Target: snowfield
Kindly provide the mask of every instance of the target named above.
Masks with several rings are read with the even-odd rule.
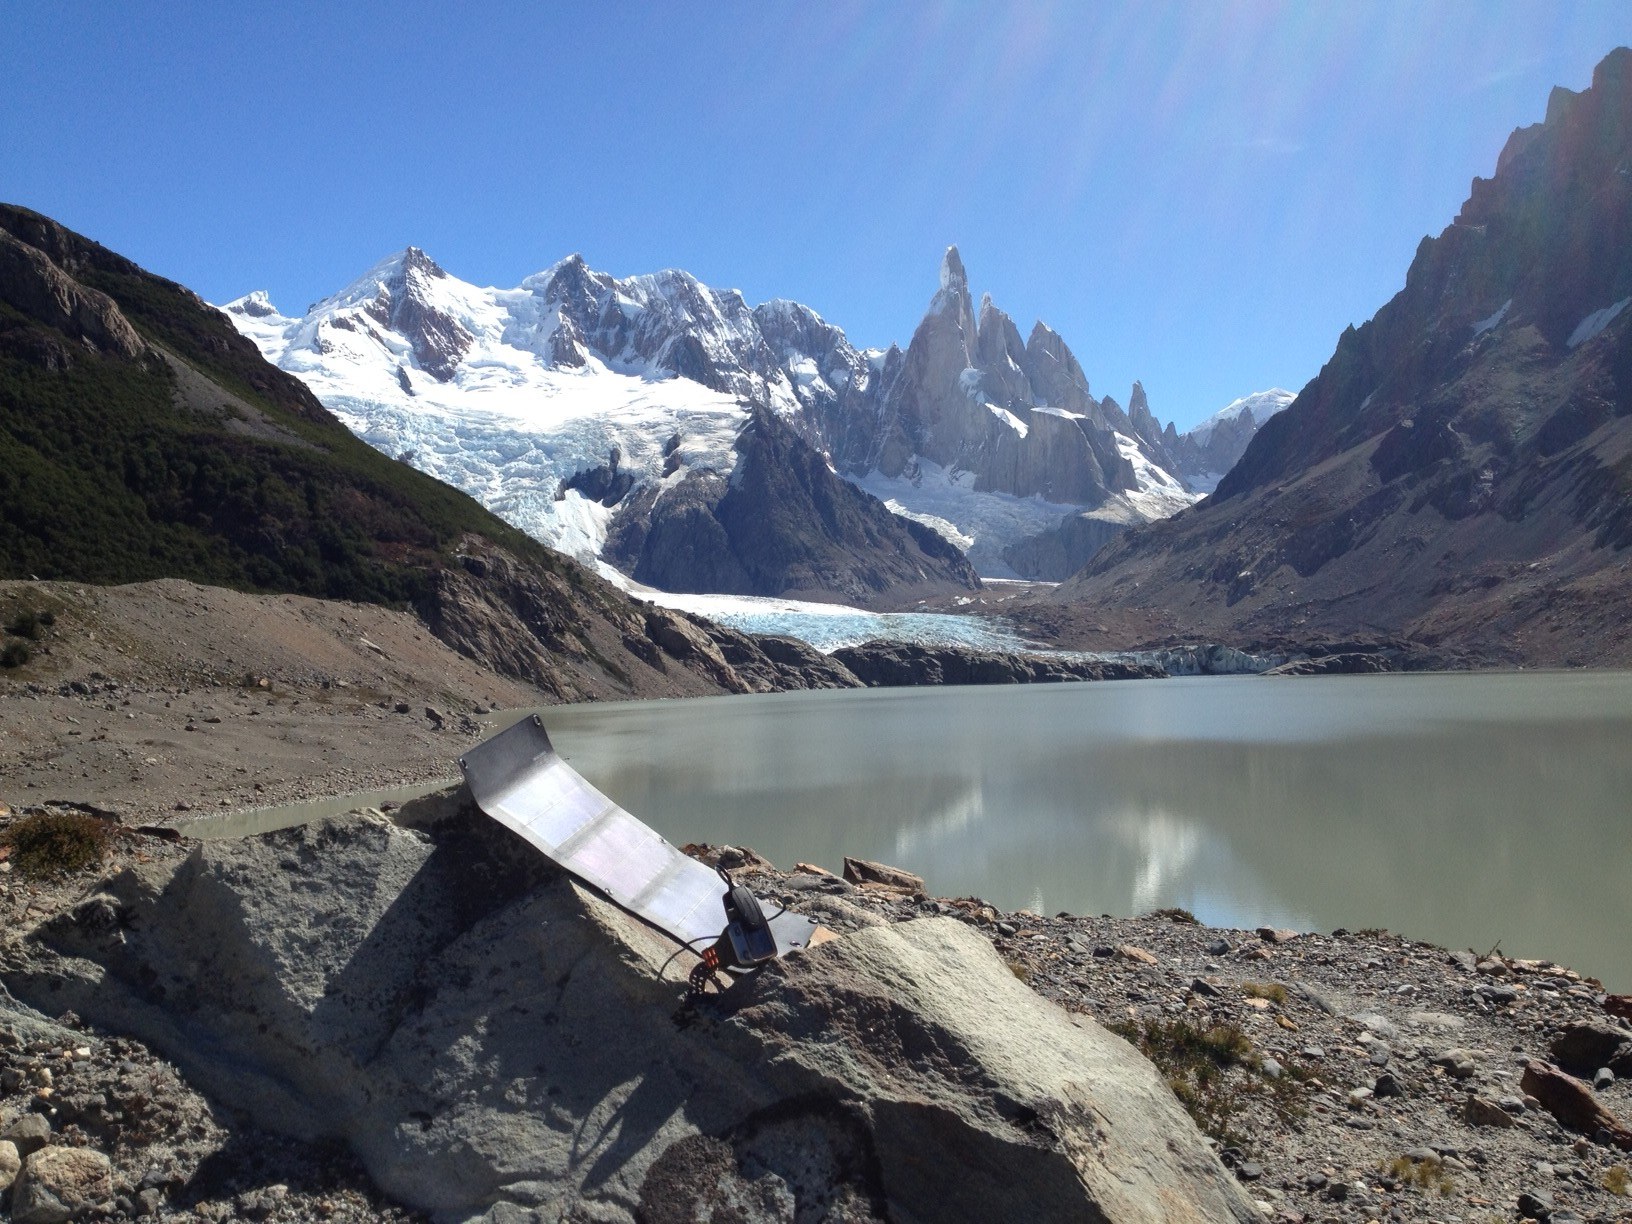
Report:
[[[1576,327],[1566,341],[1567,348],[1573,349],[1591,340],[1603,331],[1632,301],[1632,296],[1589,314]]]
[[[1259,427],[1272,416],[1284,410],[1296,399],[1296,393],[1280,388],[1274,388],[1236,399],[1187,433],[1198,443],[1204,446],[1216,427],[1221,423],[1238,419],[1244,411],[1250,409],[1254,420]]]
[[[1146,519],[1156,519],[1170,516],[1200,500],[1200,495],[1186,491],[1182,483],[1175,477],[1149,460],[1134,439],[1118,432],[1115,437],[1119,453],[1133,466],[1140,489],[1117,494]]]
[[[339,389],[320,376],[308,380],[314,391],[352,431],[371,445],[465,491],[502,518],[545,543],[590,565],[598,561],[612,511],[571,491],[556,501],[560,481],[576,472],[607,463],[614,447],[620,452],[620,468],[662,484],[680,480],[691,468],[710,468],[729,475],[736,458],[731,446],[748,413],[739,402],[681,378],[655,382],[602,369],[594,371],[539,371],[524,388],[508,387],[426,394],[410,403],[393,402],[386,394],[367,399]],[[679,467],[664,477],[665,445],[678,436]]]
[[[853,482],[882,501],[894,512],[930,527],[964,550],[981,577],[1010,578],[1018,577],[1002,558],[1002,550],[1012,542],[1055,528],[1065,516],[1080,512],[1080,506],[1048,502],[1040,496],[1024,498],[1010,494],[976,490],[974,473],[945,468],[919,457],[916,472],[890,478],[876,470]]]

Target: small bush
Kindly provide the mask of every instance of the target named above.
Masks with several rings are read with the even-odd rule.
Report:
[[[1172,1091],[1203,1132],[1225,1144],[1252,1150],[1254,1141],[1235,1127],[1236,1115],[1255,1102],[1273,1111],[1289,1124],[1298,1125],[1308,1112],[1303,1090],[1311,1073],[1294,1065],[1285,1065],[1277,1076],[1267,1076],[1247,1034],[1236,1025],[1226,1024],[1203,1027],[1183,1017],[1168,1021],[1159,1018],[1108,1024],[1109,1028],[1134,1044],[1162,1073]]]
[[[21,818],[0,834],[0,844],[11,848],[10,860],[19,874],[25,877],[42,878],[67,874],[100,864],[106,854],[110,827],[103,821],[92,816],[71,812],[45,812]]]
[[[1627,1197],[1632,1196],[1632,1174],[1625,1165],[1615,1165],[1607,1170],[1604,1179],[1604,1187],[1610,1194],[1621,1197]]]
[[[1455,1188],[1454,1180],[1439,1158],[1417,1159],[1402,1155],[1395,1158],[1384,1168],[1384,1173],[1396,1181],[1425,1190],[1437,1191],[1443,1198],[1453,1193]]]
[[[16,640],[6,643],[4,647],[0,649],[0,667],[9,668],[19,667],[29,662],[32,653],[27,641]]]
[[[1232,1118],[1244,1104],[1238,1083],[1231,1083],[1224,1074],[1230,1069],[1251,1066],[1256,1062],[1249,1037],[1235,1025],[1222,1025],[1202,1028],[1182,1018],[1169,1022],[1158,1019],[1109,1025],[1111,1029],[1134,1044],[1162,1073],[1172,1091],[1203,1132],[1227,1144],[1248,1145],[1248,1141],[1231,1126]]]
[[[1192,912],[1182,907],[1165,907],[1152,912],[1151,916],[1164,919],[1176,923],[1195,925],[1199,925],[1198,921]]]
[[[1241,989],[1243,994],[1248,997],[1268,1000],[1278,1006],[1284,1005],[1288,999],[1288,991],[1284,985],[1277,983],[1261,983],[1249,981],[1242,983]]]
[[[7,633],[32,640],[38,640],[44,636],[45,627],[54,621],[54,615],[51,621],[44,620],[40,614],[32,610],[23,610],[6,627]]]

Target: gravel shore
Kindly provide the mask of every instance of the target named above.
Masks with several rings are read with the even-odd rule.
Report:
[[[976,900],[932,898],[907,888],[853,883],[811,868],[779,873],[748,852],[726,850],[725,862],[760,893],[842,931],[934,914],[960,918],[989,938],[1017,976],[1045,997],[1119,1031],[1151,1055],[1270,1220],[1285,1221],[1624,1221],[1632,1218],[1627,1178],[1632,1155],[1632,1043],[1624,1004],[1564,966],[1440,949],[1380,931],[1313,933],[1220,930],[1196,925],[1179,912],[1122,919],[1002,912]],[[399,1221],[417,1218],[381,1198],[345,1151],[266,1135],[233,1113],[231,1102],[208,1102],[137,1041],[85,1029],[71,1014],[44,1024],[0,993],[0,1135],[21,1127],[24,1143],[79,1148],[107,1159],[94,1213],[106,1218]],[[103,868],[49,883],[27,882],[0,870],[0,960],[35,927],[69,908],[110,871],[147,859],[186,855],[189,844],[121,831]],[[1577,1065],[1579,1089],[1610,1123],[1585,1130],[1554,1115],[1566,1108],[1533,1077],[1579,1058],[1584,1048],[1622,1066],[1626,1076]]]
[[[1632,1221],[1632,1022],[1632,1009],[1571,969],[1545,962],[1443,949],[1381,931],[1319,933],[1223,930],[1201,926],[1180,912],[1121,919],[1000,912],[977,900],[946,900],[833,878],[814,871],[750,873],[748,881],[778,902],[819,917],[835,929],[935,914],[958,916],[984,932],[1017,974],[1045,997],[1121,1032],[1157,1060],[1270,1219],[1285,1221],[1408,1220],[1462,1222],[1549,1218],[1553,1221]],[[1619,1124],[1619,1131],[1567,1127],[1532,1091],[1537,1064],[1555,1069],[1564,1049],[1583,1093]],[[1586,1031],[1603,1031],[1605,1046],[1620,1040],[1621,1075],[1579,1061],[1597,1050]],[[1551,1083],[1539,1093],[1562,1112]]]

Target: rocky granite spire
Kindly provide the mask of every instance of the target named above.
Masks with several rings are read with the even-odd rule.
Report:
[[[1014,413],[1022,420],[1029,421],[1035,394],[1025,370],[1026,353],[1013,320],[993,304],[990,294],[982,296],[977,325],[977,332],[972,364],[983,372],[982,388],[989,400]]]
[[[957,248],[954,244],[948,247],[942,262],[939,275],[939,289],[928,307],[928,315],[941,317],[953,326],[960,341],[967,366],[975,342],[977,329],[966,272]]]

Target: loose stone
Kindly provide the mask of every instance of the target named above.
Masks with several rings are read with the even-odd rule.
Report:
[[[15,1144],[8,1140],[0,1140],[0,1197],[13,1184],[21,1168],[22,1159]]]
[[[36,1151],[46,1146],[50,1139],[51,1127],[46,1118],[35,1112],[22,1116],[0,1131],[0,1139],[12,1143],[21,1157],[25,1159]]]
[[[1551,1219],[1556,1207],[1555,1201],[1549,1192],[1533,1189],[1519,1194],[1516,1205],[1520,1214],[1546,1222]]]
[[[1491,1126],[1509,1128],[1516,1125],[1516,1120],[1495,1102],[1475,1095],[1468,1098],[1464,1110],[1466,1120],[1473,1126]]]

